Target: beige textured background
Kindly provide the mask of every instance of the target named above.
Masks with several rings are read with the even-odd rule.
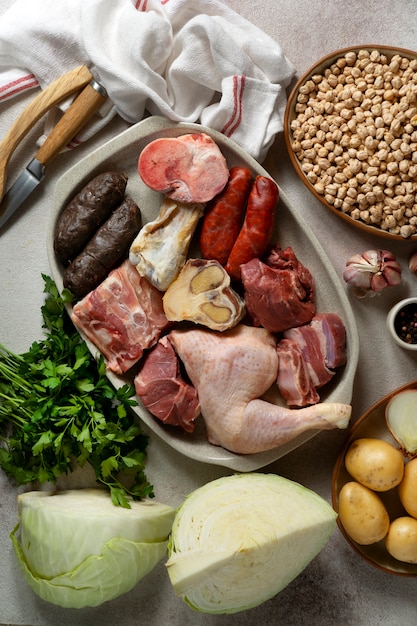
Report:
[[[212,616],[195,614],[174,596],[162,563],[132,592],[98,609],[66,610],[46,604],[34,595],[21,579],[8,536],[16,521],[15,491],[1,473],[0,485],[0,624],[41,626],[130,625],[255,626],[331,626],[338,624],[345,626],[412,626],[417,622],[416,580],[387,575],[359,560],[337,530],[324,549],[305,571],[278,596],[256,609],[233,616]],[[282,136],[278,138],[264,165],[275,177],[293,205],[302,213],[321,242],[337,272],[341,275],[346,260],[351,254],[375,247],[387,247],[397,254],[404,267],[404,285],[367,302],[351,299],[359,327],[361,351],[353,399],[354,419],[382,396],[400,385],[417,378],[416,355],[402,351],[391,343],[385,332],[385,316],[391,305],[403,296],[417,294],[417,279],[408,274],[405,263],[415,246],[408,243],[391,244],[374,237],[360,235],[324,210],[297,179],[287,156]],[[324,54],[349,45],[364,44],[384,44],[414,49],[417,41],[417,6],[414,0],[350,0],[228,0],[226,4],[256,24],[279,42],[300,74]],[[29,209],[0,235],[0,341],[17,351],[24,351],[41,333],[40,307],[43,301],[41,274],[49,271],[45,245],[45,233],[48,220],[47,201],[56,181],[76,159],[84,156],[126,127],[124,121],[116,120],[110,126],[74,153],[61,155],[48,169],[48,182],[37,192]],[[228,472],[184,459],[154,439],[150,447],[148,473],[155,486],[158,499],[177,506],[194,487]],[[344,438],[344,433],[324,433],[267,469],[300,482],[316,491],[330,501],[332,468]],[[33,94],[0,106],[0,137],[4,133]],[[28,139],[28,149],[21,150],[14,160],[11,176],[26,164],[33,151]],[[0,17],[12,4],[14,0],[0,0]],[[38,135],[36,127],[31,135],[32,142]]]

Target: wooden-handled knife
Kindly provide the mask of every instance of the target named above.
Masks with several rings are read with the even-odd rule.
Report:
[[[87,67],[81,66],[53,83],[29,105],[21,115],[0,145],[0,199],[3,195],[6,168],[10,155],[24,135],[49,108],[69,95],[84,87],[58,122],[50,134],[27,166],[4,196],[0,206],[0,228],[6,223],[19,207],[44,178],[45,168],[58,153],[77,133],[102,105],[108,96],[103,86],[96,82]]]

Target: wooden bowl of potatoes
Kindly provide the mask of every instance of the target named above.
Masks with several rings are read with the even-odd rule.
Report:
[[[352,225],[365,231],[388,239],[408,240],[417,238],[417,52],[379,45],[362,45],[338,50],[322,58],[298,80],[288,99],[284,123],[285,140],[291,161],[300,179],[325,207]]]
[[[413,380],[389,393],[376,402],[350,427],[335,464],[332,477],[332,505],[338,515],[337,522],[340,531],[351,548],[369,564],[387,573],[405,577],[417,577],[417,519],[415,494],[416,490],[417,472],[412,476],[417,464],[417,457],[411,458],[402,448],[389,428],[386,415],[388,406],[393,399],[405,393],[417,391],[417,380]],[[411,501],[413,509],[408,505]]]

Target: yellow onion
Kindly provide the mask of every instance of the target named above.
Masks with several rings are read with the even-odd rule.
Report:
[[[389,250],[368,250],[360,254],[355,254],[346,262],[346,266],[343,275],[344,279],[352,289],[354,293],[357,297],[373,296],[380,292],[387,287],[398,286],[401,282],[401,267],[396,258]]]
[[[407,389],[394,395],[387,404],[385,411],[385,416],[388,429],[401,448],[402,453],[409,458],[413,458],[417,457],[417,389]]]

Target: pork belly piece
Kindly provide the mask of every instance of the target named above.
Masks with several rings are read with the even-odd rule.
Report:
[[[347,428],[350,418],[352,406],[339,403],[320,403],[300,409],[292,409],[276,405],[260,399],[276,379],[278,362],[275,338],[266,329],[240,325],[222,333],[204,329],[174,329],[168,335],[177,353],[184,364],[188,375],[197,392],[210,443],[221,446],[236,453],[247,454],[268,450],[286,443],[307,430],[320,429]]]
[[[319,402],[320,398],[318,393],[315,387],[312,383],[309,371],[301,350],[298,345],[294,340],[284,338],[277,343],[278,362],[277,385],[280,393],[290,408],[307,406]]]
[[[151,142],[142,150],[138,162],[138,171],[142,179],[151,189],[163,193],[171,199],[186,203],[204,203],[215,197],[225,186],[229,177],[229,172],[226,161],[219,148],[210,136],[204,133],[183,134],[176,138],[159,138]]]
[[[158,342],[144,357],[139,371],[134,380],[135,389],[137,394],[141,399],[145,407],[156,417],[166,424],[177,426],[190,433],[194,431],[195,420],[200,414],[200,406],[196,389],[183,378],[180,371],[180,362],[167,336],[163,336]]]
[[[344,365],[347,361],[346,329],[342,320],[336,313],[325,313],[315,315],[310,324],[318,334],[326,366],[332,369]]]
[[[277,345],[279,360],[277,383],[279,391],[290,407],[302,407],[319,401],[317,390],[326,384],[335,374],[335,368],[345,364],[347,360],[346,331],[343,321],[337,314],[331,313],[316,314],[309,324],[285,331],[281,340]]]
[[[74,306],[70,317],[75,325],[89,338],[105,357],[108,369],[118,374],[124,373],[140,360],[144,351],[152,346],[170,324],[164,313],[162,303],[162,294],[144,278],[140,276],[132,264],[127,259],[123,264],[111,272],[103,282]]]
[[[292,248],[288,247],[283,250],[277,246],[264,261],[253,259],[245,264],[241,265],[241,273],[242,281],[245,291],[245,300],[248,312],[255,326],[262,326],[271,332],[278,333],[310,322],[315,313],[315,293],[313,277],[308,269],[299,262]]]
[[[322,387],[333,377],[335,372],[327,367],[319,336],[315,329],[310,324],[291,329],[284,332],[284,338],[291,339],[297,343],[305,362],[309,373],[312,385],[317,388]]]

